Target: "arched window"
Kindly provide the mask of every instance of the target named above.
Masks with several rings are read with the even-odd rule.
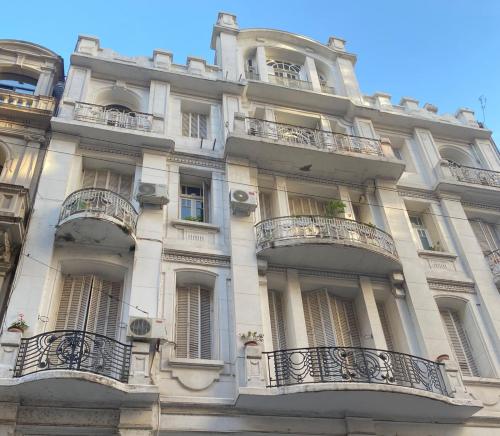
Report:
[[[267,65],[273,68],[273,72],[275,76],[280,77],[293,79],[300,80],[300,74],[301,66],[296,64],[289,63],[284,61],[274,60],[271,59],[267,61]]]
[[[37,80],[30,77],[12,73],[4,73],[0,75],[0,89],[8,90],[9,91],[24,94],[34,94],[36,88]]]

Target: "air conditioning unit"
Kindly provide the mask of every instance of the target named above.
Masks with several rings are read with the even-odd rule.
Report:
[[[239,189],[231,190],[230,195],[230,202],[232,211],[234,215],[247,216],[256,209],[257,205],[257,196],[256,192]]]
[[[168,194],[166,185],[150,183],[140,182],[137,188],[136,195],[136,199],[142,204],[164,205],[169,202]]]
[[[135,317],[130,317],[127,332],[127,336],[140,340],[160,339],[167,340],[166,319],[157,318]]]

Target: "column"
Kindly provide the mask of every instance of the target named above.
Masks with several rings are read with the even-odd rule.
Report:
[[[358,318],[360,325],[360,333],[362,345],[363,347],[387,350],[387,346],[384,334],[379,316],[372,285],[370,278],[361,276],[359,280],[360,288],[360,293],[356,300],[356,306]]]
[[[287,187],[286,178],[281,176],[275,176],[275,189],[273,192],[273,210],[277,218],[278,217],[283,217],[290,216],[289,204]]]
[[[414,328],[420,350],[410,350],[411,353],[421,352],[423,357],[433,360],[440,355],[444,354],[453,355],[446,336],[437,305],[429,288],[426,277],[426,273],[422,265],[412,238],[410,225],[405,212],[405,206],[397,191],[395,184],[388,181],[377,180],[377,186],[376,193],[379,204],[384,207],[386,227],[393,237],[404,271],[406,290],[406,297]]]
[[[54,83],[54,66],[47,67],[42,67],[41,72],[38,78],[36,88],[34,94],[35,95],[49,96],[52,95],[52,90]]]
[[[134,306],[140,307],[147,312],[149,317],[157,317],[159,312],[158,304],[161,269],[164,214],[164,207],[144,205],[140,213],[137,226],[132,283],[130,299],[131,306],[129,314],[133,316],[146,316],[143,312],[138,311]],[[143,155],[143,164],[141,176],[141,182],[160,184],[165,184],[167,179],[166,174],[167,169],[165,156],[146,152]]]
[[[312,88],[314,91],[321,92],[321,85],[319,80],[319,76],[317,71],[316,66],[314,59],[308,56],[306,56],[304,67],[307,74],[307,76],[312,85]]]
[[[413,137],[416,143],[424,164],[422,168],[420,168],[424,177],[428,183],[434,184],[436,181],[436,177],[435,170],[442,159],[438,149],[435,143],[431,132],[425,129],[415,128]]]
[[[500,344],[499,340],[500,328],[500,310],[498,290],[494,283],[491,271],[475,235],[469,222],[459,198],[454,198],[447,194],[441,200],[443,215],[447,216],[450,224],[450,230],[460,258],[465,261],[469,273],[476,285],[478,298],[480,302],[478,310],[485,325],[487,334],[483,334],[483,339],[490,343],[487,349],[496,351],[496,356],[492,360],[495,366],[496,373],[500,374]]]
[[[301,289],[297,270],[291,269],[286,270],[287,287],[284,296],[284,312],[286,325],[287,339],[287,344],[288,348],[307,348],[309,345],[303,307]]]
[[[19,313],[23,313],[25,320],[29,326],[26,335],[31,336],[41,331],[44,325],[38,317],[43,304],[49,301],[53,283],[48,278],[53,277],[56,272],[52,263],[54,247],[55,229],[58,223],[61,205],[68,194],[67,189],[71,176],[78,140],[64,135],[54,134],[43,167],[38,190],[39,195],[31,221],[23,252],[24,254],[18,274],[17,283],[13,290],[6,317],[7,326],[17,318]],[[48,231],[42,231],[38,229],[52,229]]]
[[[267,60],[266,56],[265,47],[263,46],[258,46],[256,50],[256,60],[259,77],[260,81],[265,82],[269,82],[268,73]]]
[[[14,178],[13,183],[19,185],[29,188],[31,185],[37,162],[40,151],[40,143],[46,139],[42,136],[31,136],[27,135],[25,138],[26,144],[24,148],[22,158],[21,158]]]
[[[152,80],[150,85],[148,111],[153,117],[152,124],[152,131],[162,134],[167,134],[168,107],[170,88],[170,84],[166,82]]]
[[[355,74],[353,62],[348,58],[341,56],[337,57],[337,67],[340,73],[346,94],[346,96],[350,98],[357,103],[361,103],[363,99],[357,79]]]

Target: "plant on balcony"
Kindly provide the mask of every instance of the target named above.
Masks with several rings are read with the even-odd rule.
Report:
[[[186,216],[188,217],[184,217],[183,220],[191,221],[196,222],[203,222],[202,218],[197,216]]]
[[[245,333],[240,333],[239,336],[242,340],[243,341],[245,346],[252,345],[257,345],[262,342],[263,342],[263,337],[265,336],[261,333],[257,333],[256,331],[252,332],[253,331],[249,331]]]
[[[441,246],[439,241],[437,241],[434,245],[430,246],[429,250],[432,251],[442,252],[443,250]]]
[[[344,202],[340,200],[331,200],[325,205],[326,216],[330,218],[333,218],[338,216],[338,214],[343,213],[345,210],[346,206]]]
[[[9,326],[7,330],[10,332],[15,332],[22,333],[29,327],[27,323],[24,320],[24,314],[20,313],[17,320],[15,321]]]

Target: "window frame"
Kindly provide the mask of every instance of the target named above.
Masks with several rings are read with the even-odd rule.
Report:
[[[181,132],[182,136],[191,138],[200,139],[209,139],[209,121],[210,117],[206,114],[198,112],[186,111],[181,111]],[[204,119],[204,133],[202,130],[202,124],[199,120]],[[196,132],[193,132],[193,124],[196,128]],[[188,120],[186,125],[185,121],[185,116]],[[187,131],[184,129],[187,125]]]
[[[413,215],[409,215],[409,219],[411,224],[412,230],[417,242],[420,249],[425,250],[432,250],[433,244],[432,238],[430,237],[430,233],[425,224],[423,219],[421,215],[411,214]],[[421,235],[425,236],[426,242],[428,246],[427,248],[424,244]],[[420,222],[415,224],[414,220],[418,220]]]

